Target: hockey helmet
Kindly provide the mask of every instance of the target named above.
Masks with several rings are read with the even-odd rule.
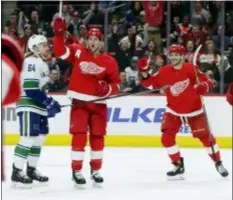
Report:
[[[28,43],[28,47],[31,52],[36,53],[41,53],[37,51],[36,52],[35,47],[39,48],[39,46],[43,43],[47,43],[47,38],[45,36],[41,35],[33,35],[29,38]]]
[[[176,44],[174,44],[170,46],[169,50],[169,54],[172,53],[173,53],[185,54],[185,49],[182,45]]]
[[[86,35],[86,39],[87,38],[90,36],[95,36],[99,38],[101,41],[103,37],[103,36],[102,32],[98,29],[96,28],[92,28],[89,30],[88,31]]]

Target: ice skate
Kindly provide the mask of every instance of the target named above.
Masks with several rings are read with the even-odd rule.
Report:
[[[93,186],[98,187],[98,188],[102,187],[102,185],[104,181],[104,180],[99,171],[95,170],[91,170],[91,179],[93,182]]]
[[[11,178],[12,183],[11,184],[12,187],[15,188],[21,188],[28,189],[32,188],[32,186],[33,180],[26,175],[23,171],[15,167],[13,163],[13,170]]]
[[[72,174],[72,178],[75,184],[75,188],[76,187],[80,189],[84,189],[86,185],[86,181],[84,177],[81,172],[82,171],[77,170],[73,170]]]
[[[171,171],[167,172],[167,176],[168,180],[183,180],[185,179],[184,174],[185,170],[183,160],[183,158],[181,158],[180,161],[180,163],[173,163],[175,162],[171,163],[174,165],[174,169]]]
[[[43,185],[47,185],[47,184],[49,180],[49,178],[48,177],[41,174],[37,169],[33,167],[27,166],[27,176],[31,179],[38,182],[39,183]]]
[[[227,177],[229,174],[229,173],[225,167],[223,166],[222,161],[219,161],[215,163],[216,170],[217,170],[219,174],[223,177]]]

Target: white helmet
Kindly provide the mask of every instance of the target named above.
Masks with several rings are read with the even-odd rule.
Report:
[[[28,43],[28,47],[31,52],[36,53],[36,54],[41,53],[40,46],[43,43],[47,43],[47,38],[45,36],[41,35],[33,35],[29,38]],[[37,47],[37,50],[34,48]]]

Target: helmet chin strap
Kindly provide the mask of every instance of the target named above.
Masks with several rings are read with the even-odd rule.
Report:
[[[39,46],[37,46],[38,50],[38,52],[35,51],[33,52],[35,56],[36,55],[38,57],[39,57],[44,60],[48,59],[42,54],[41,47]]]

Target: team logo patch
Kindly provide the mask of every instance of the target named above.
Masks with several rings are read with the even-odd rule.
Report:
[[[80,62],[79,66],[82,73],[84,74],[88,74],[95,75],[100,74],[105,71],[105,68],[99,66],[92,62],[82,61],[84,62]]]
[[[189,78],[186,79],[182,81],[180,81],[174,84],[170,87],[171,94],[174,96],[178,96],[180,94],[188,87],[190,82]]]

